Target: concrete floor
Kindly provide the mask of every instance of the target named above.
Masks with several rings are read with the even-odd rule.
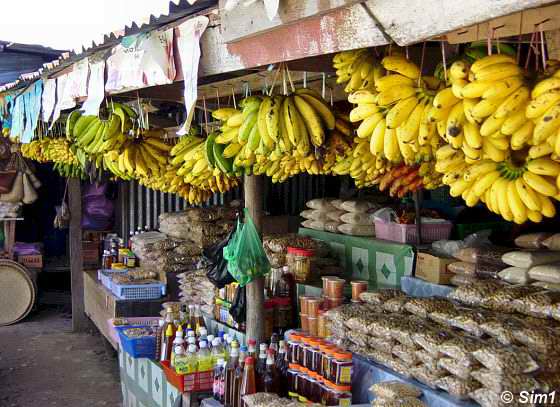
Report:
[[[44,308],[35,312],[22,322],[15,325],[0,328],[0,407],[15,407],[64,406],[89,407],[100,406],[117,407],[122,405],[122,398],[117,357],[105,346],[103,337],[93,329],[91,333],[76,334],[72,333],[70,315],[54,308]]]

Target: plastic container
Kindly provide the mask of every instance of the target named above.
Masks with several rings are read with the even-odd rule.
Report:
[[[115,296],[121,299],[133,299],[137,300],[150,299],[158,299],[165,295],[166,291],[166,285],[162,283],[144,284],[140,285],[136,284],[120,284],[112,283],[111,290]]]
[[[288,390],[288,395],[290,399],[296,400],[300,397],[297,391],[297,380],[299,372],[299,365],[293,363],[289,363],[287,372]]]
[[[316,318],[318,314],[322,303],[322,299],[314,297],[312,298],[308,298],[306,302],[307,308],[306,314],[311,318],[312,317]]]
[[[338,352],[333,354],[333,358],[331,362],[331,380],[334,384],[339,385],[351,385],[352,365],[352,353],[348,352]]]
[[[392,222],[386,222],[376,219],[375,224],[376,238],[383,239],[403,243],[417,243],[417,235],[416,224],[400,224]],[[443,222],[441,223],[428,223],[422,224],[422,243],[430,243],[439,240],[448,240],[453,227],[453,222]]]
[[[299,349],[301,341],[301,337],[299,334],[295,333],[291,333],[288,340],[288,350],[287,355],[288,363],[294,364],[299,363],[298,360]]]
[[[305,283],[310,279],[311,271],[311,258],[314,254],[314,250],[296,248],[292,247],[287,247],[287,261],[289,265],[290,272],[294,275],[296,282],[301,283]]]
[[[343,386],[330,382],[326,382],[325,390],[327,391],[326,404],[328,406],[350,406],[352,399],[351,386]]]
[[[329,279],[327,282],[327,289],[326,296],[329,297],[336,298],[340,298],[344,297],[344,286],[346,282],[345,280],[338,278],[336,279]]]
[[[307,301],[314,297],[308,296],[299,296],[300,312],[301,313],[308,315],[308,312]]]
[[[300,312],[301,327],[303,332],[308,333],[309,331],[308,319],[308,315],[301,313]]]
[[[315,317],[308,316],[307,321],[307,322],[309,333],[312,336],[318,337],[318,319],[319,318]]]
[[[283,332],[290,326],[292,317],[292,309],[291,302],[290,298],[276,298],[276,307],[274,319],[274,325],[275,329]]]
[[[363,280],[356,280],[350,282],[352,290],[352,301],[355,302],[353,301],[361,302],[360,297],[359,297],[361,293],[367,291],[368,287],[368,282]]]
[[[120,344],[123,350],[134,358],[141,358],[156,359],[156,338],[155,334],[152,336],[148,336],[137,338],[131,338],[124,334],[124,330],[130,328],[146,328],[149,326],[120,326],[115,328],[119,334]]]
[[[327,319],[325,316],[324,312],[320,311],[317,317],[318,322],[318,329],[317,336],[321,338],[325,338],[328,337],[327,328]]]
[[[324,296],[325,295],[327,295],[328,289],[328,281],[331,280],[336,280],[340,279],[339,277],[335,276],[323,276],[321,277],[322,283],[322,287]]]
[[[343,298],[345,297],[328,297],[326,298],[327,308],[330,309],[335,308],[343,304],[345,299]]]
[[[112,291],[112,276],[116,274],[120,274],[120,275],[128,273],[128,269],[120,270],[106,269],[102,269],[97,272],[98,279],[102,284],[105,287],[110,291]]]
[[[161,365],[167,380],[170,383],[181,392],[199,392],[212,390],[213,382],[213,371],[198,372],[190,374],[177,374],[174,369],[170,368],[168,361],[162,361]]]

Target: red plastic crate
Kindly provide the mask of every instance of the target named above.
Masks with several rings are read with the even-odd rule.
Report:
[[[184,375],[176,373],[174,369],[170,368],[168,361],[162,361],[161,365],[167,380],[170,383],[181,392],[203,392],[212,390],[213,382],[213,371],[208,371],[200,372]]]

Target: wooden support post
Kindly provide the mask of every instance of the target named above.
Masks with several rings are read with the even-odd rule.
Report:
[[[422,227],[420,211],[421,198],[420,191],[416,190],[418,191],[414,191],[413,196],[415,208],[416,229],[417,235],[416,242],[419,246],[422,242]]]
[[[72,328],[74,332],[85,331],[89,325],[84,310],[84,286],[83,267],[82,244],[82,227],[81,229],[82,211],[81,185],[79,178],[70,178],[68,185],[68,192],[70,212],[71,216],[70,221],[69,235],[71,282],[72,310]]]
[[[254,339],[259,343],[265,340],[264,335],[264,278],[260,277],[246,285],[246,337]],[[244,176],[244,197],[245,205],[260,235],[262,233],[263,201],[263,176]]]

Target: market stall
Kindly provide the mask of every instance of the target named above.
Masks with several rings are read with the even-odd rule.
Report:
[[[53,163],[60,176],[71,178],[69,193],[74,328],[84,327],[83,314],[88,316],[118,352],[125,405],[175,406],[203,403],[228,407],[315,403],[345,406],[351,404],[456,406],[500,406],[503,391],[519,397],[526,390],[549,398],[559,386],[558,328],[560,243],[554,234],[560,175],[559,62],[554,58],[557,21],[542,14],[557,12],[557,5],[532,9],[550,2],[504,2],[498,10],[486,3],[440,11],[451,18],[427,24],[423,19],[433,2],[337,2],[330,6],[310,0],[307,8],[288,0],[277,9],[259,0],[252,8],[238,2],[197,2],[174,19],[129,29],[122,41],[112,40],[56,64],[0,89],[2,100],[16,100],[3,114],[3,129],[26,159]],[[116,226],[92,246],[101,267],[83,272],[82,207],[80,178],[99,183],[116,182],[119,190]],[[298,216],[299,229],[288,218],[268,216],[272,214]],[[254,25],[238,24],[251,17]]]

